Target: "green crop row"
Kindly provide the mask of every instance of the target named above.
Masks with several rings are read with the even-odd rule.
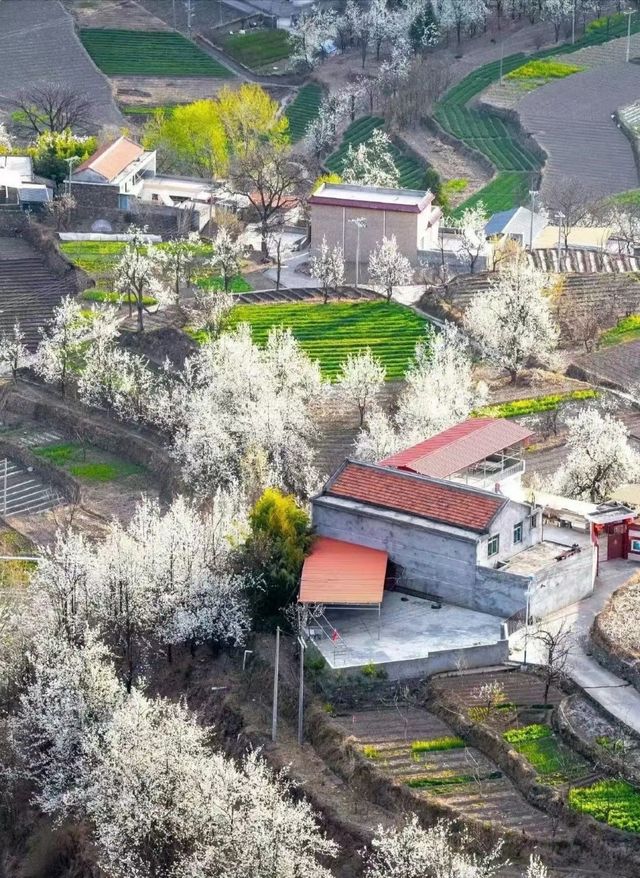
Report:
[[[367,141],[375,129],[383,127],[384,121],[381,117],[371,116],[366,116],[358,119],[349,126],[345,132],[340,147],[327,159],[325,164],[330,171],[337,173],[341,173],[349,146],[357,146]],[[427,166],[412,156],[406,155],[396,145],[392,143],[392,152],[395,164],[399,172],[401,188],[422,189],[427,185]]]
[[[287,107],[285,113],[289,121],[289,130],[291,141],[296,142],[303,138],[309,125],[317,117],[322,97],[322,87],[316,83],[308,83],[299,90],[294,100]]]
[[[590,815],[599,821],[620,829],[632,832],[640,832],[640,790],[623,780],[608,779],[600,781],[590,786],[584,787],[577,787],[570,790],[568,796],[569,805],[575,810]]]
[[[508,209],[525,201],[530,187],[530,175],[525,173],[508,171],[499,173],[492,181],[458,206],[451,214],[452,218],[459,219],[465,210],[474,207],[481,201],[488,215]]]
[[[289,57],[291,53],[292,47],[288,31],[280,29],[266,29],[240,33],[230,34],[224,37],[223,46],[226,52],[239,62],[250,68],[261,68]]]
[[[519,753],[528,761],[544,781],[551,784],[563,783],[584,775],[587,765],[584,759],[559,741],[549,726],[541,724],[532,724],[521,728],[512,729],[504,733],[503,737]]]
[[[290,327],[301,346],[312,359],[318,360],[325,378],[335,378],[347,356],[369,348],[381,360],[387,371],[387,379],[402,378],[413,359],[417,342],[424,339],[426,321],[410,309],[397,304],[380,301],[360,302],[330,302],[326,305],[311,303],[262,305],[254,304],[236,306],[230,316],[229,328],[244,322],[251,324],[254,340],[259,344],[265,344],[269,330],[274,326]]]
[[[599,396],[598,390],[590,389],[585,389],[561,393],[510,401],[496,405],[484,407],[476,413],[480,417],[505,418],[535,414],[556,409],[569,402],[593,399]]]
[[[195,76],[224,78],[232,75],[230,71],[183,36],[174,32],[108,29],[82,29],[79,37],[94,62],[104,73],[112,75],[183,76]]]
[[[414,754],[424,752],[441,751],[464,748],[466,744],[460,737],[454,736],[445,736],[425,741],[417,740],[412,742],[411,749]]]

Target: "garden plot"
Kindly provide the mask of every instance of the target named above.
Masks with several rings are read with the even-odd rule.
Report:
[[[528,803],[492,761],[472,747],[461,746],[452,730],[442,721],[426,710],[410,707],[399,708],[352,712],[348,717],[337,719],[347,734],[354,738],[364,757],[372,760],[379,769],[398,783],[408,785],[413,793],[422,798],[437,798],[465,816],[491,822],[502,828],[525,832],[538,837],[552,836],[555,827],[551,818]]]
[[[288,31],[281,29],[268,29],[266,30],[253,30],[241,33],[226,34],[221,40],[222,47],[229,56],[245,66],[258,71],[263,70],[267,71],[275,64],[288,58],[291,54],[292,46]]]
[[[638,186],[638,174],[630,143],[611,117],[616,107],[634,102],[640,92],[640,66],[633,64],[612,64],[581,73],[547,85],[528,94],[520,101],[518,109],[523,126],[533,135],[549,156],[544,170],[542,191],[543,199],[550,200],[556,186],[566,184],[566,180],[577,180],[595,196],[604,196],[628,190]]]
[[[201,77],[226,78],[232,75],[230,71],[180,34],[174,32],[102,29],[86,29],[79,32],[82,43],[98,67],[107,75],[133,75],[171,77]]]
[[[72,13],[80,28],[119,28],[126,24],[127,29],[133,30],[170,31],[169,25],[134,0],[111,0],[107,3],[102,0],[64,0],[66,6]]]
[[[322,87],[316,83],[308,83],[301,88],[292,102],[286,107],[285,114],[289,121],[289,131],[292,142],[297,142],[303,138],[309,125],[317,116],[322,96]]]
[[[384,125],[384,121],[381,117],[373,116],[365,116],[352,123],[345,131],[341,145],[333,154],[328,157],[325,164],[330,171],[337,173],[341,172],[349,146],[357,146],[367,141],[375,129],[380,128]],[[400,187],[411,189],[423,189],[425,185],[426,166],[412,156],[406,155],[396,146],[392,144],[393,157],[400,176]]]
[[[25,2],[0,3],[0,57],[2,61],[2,78],[0,104],[15,97],[17,92],[36,83],[51,82],[76,90],[81,82],[83,96],[89,100],[91,121],[97,128],[105,125],[122,126],[123,120],[113,99],[109,82],[96,68],[84,50],[75,32],[72,16],[58,3],[47,0],[29,0]]]

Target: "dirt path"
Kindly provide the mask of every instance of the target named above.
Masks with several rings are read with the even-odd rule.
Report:
[[[466,179],[469,183],[462,193],[451,199],[451,206],[455,207],[475,193],[490,181],[491,176],[479,163],[464,155],[461,150],[441,140],[427,131],[423,128],[407,129],[400,132],[401,137],[436,170],[442,180],[459,179]]]

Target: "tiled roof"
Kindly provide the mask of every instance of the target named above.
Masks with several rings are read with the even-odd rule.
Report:
[[[75,172],[76,174],[85,170],[90,170],[100,175],[109,183],[113,180],[130,164],[142,155],[144,151],[142,147],[125,137],[120,137],[114,141],[103,146],[78,166]]]
[[[320,536],[315,541],[311,552],[304,562],[300,586],[299,601],[303,603],[348,604],[378,604],[382,602],[388,556],[386,552],[327,537]]]
[[[329,496],[343,498],[409,514],[429,520],[476,532],[486,532],[495,516],[508,500],[503,496],[450,482],[446,482],[373,464],[366,464],[348,460],[327,485],[323,493]]]
[[[418,444],[381,461],[380,465],[408,470],[437,478],[446,478],[494,454],[528,439],[533,434],[530,430],[512,421],[503,419],[475,418],[463,422]]]

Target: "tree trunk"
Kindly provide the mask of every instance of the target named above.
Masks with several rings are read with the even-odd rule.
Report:
[[[142,300],[142,295],[137,300],[137,314],[138,332],[144,332],[144,319],[143,312],[144,310]]]
[[[261,250],[262,254],[266,257],[268,256],[268,245],[267,241],[268,235],[268,227],[266,218],[261,219]]]
[[[171,664],[173,660],[172,648],[172,644],[170,643],[168,644],[167,645],[167,662]]]

